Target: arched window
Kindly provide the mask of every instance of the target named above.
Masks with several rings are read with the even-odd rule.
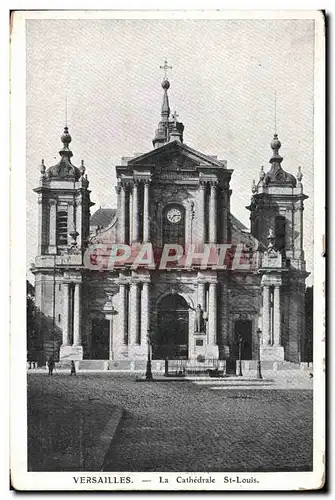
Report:
[[[179,204],[169,204],[164,208],[163,213],[163,244],[178,244],[184,246],[185,244],[185,210],[183,206]]]

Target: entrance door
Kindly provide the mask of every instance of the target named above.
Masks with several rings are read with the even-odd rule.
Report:
[[[105,319],[92,319],[92,332],[91,349],[91,353],[90,358],[92,359],[109,360],[109,321]]]
[[[153,346],[153,359],[165,359],[167,356],[170,359],[188,359],[188,345],[189,323],[189,310],[188,305],[185,299],[178,294],[166,296],[160,303],[158,310],[158,327],[155,336]]]
[[[235,343],[238,347],[238,339],[240,335],[243,339],[242,346],[242,351],[241,356],[243,360],[252,360],[252,320],[235,320]],[[238,348],[237,346],[236,355],[236,360],[238,357]]]

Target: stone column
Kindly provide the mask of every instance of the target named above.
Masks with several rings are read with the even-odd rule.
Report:
[[[270,316],[271,312],[270,303],[270,287],[267,285],[263,285],[263,302],[262,321],[262,325],[263,345],[267,345],[271,344],[271,325]]]
[[[74,317],[73,326],[73,345],[78,346],[82,346],[81,329],[81,284],[76,282],[74,290],[74,300],[73,313]]]
[[[62,341],[63,345],[69,345],[69,298],[70,296],[69,283],[63,283],[63,298],[62,319],[62,330],[63,328]]]
[[[206,284],[201,282],[199,282],[198,285],[197,301],[197,305],[200,304],[205,312],[206,310]]]
[[[82,198],[80,197],[76,202],[76,230],[78,234],[77,239],[77,245],[80,249],[83,245],[83,235],[82,228],[83,224],[82,219],[82,213],[83,209],[82,204]]]
[[[109,359],[113,360],[114,359],[113,342],[113,315],[111,315],[108,317],[109,323]]]
[[[206,238],[205,215],[205,207],[206,191],[206,187],[207,183],[203,181],[200,181],[199,188],[199,198],[198,219],[199,229],[198,238],[198,242],[196,238],[194,242],[196,244],[201,244],[205,243]]]
[[[131,243],[133,240],[133,199],[132,186],[128,183],[126,194],[126,207],[127,219],[128,223],[126,224],[125,235],[126,233],[125,239],[126,237],[127,242]],[[128,201],[127,199],[128,196]]]
[[[139,213],[138,192],[138,181],[134,179],[133,190],[133,213],[132,228],[133,226],[132,235],[132,241],[134,242],[138,242],[139,240]]]
[[[56,254],[56,228],[57,208],[57,204],[56,200],[49,200],[50,207],[49,222],[49,253],[52,254]]]
[[[211,182],[210,185],[210,192],[209,215],[209,242],[212,243],[216,243],[217,241],[217,183],[215,182]]]
[[[47,252],[49,244],[49,227],[48,220],[49,214],[48,203],[46,199],[40,194],[38,201],[38,228],[39,232],[38,247],[38,254],[44,254]]]
[[[126,187],[123,183],[120,186],[120,207],[119,228],[119,233],[120,243],[126,243]]]
[[[37,254],[40,255],[43,253],[43,242],[44,216],[44,212],[43,208],[44,202],[42,197],[41,196],[38,200],[38,247]]]
[[[277,346],[281,345],[281,318],[280,297],[280,286],[275,284],[274,289],[274,298],[273,305],[274,309],[273,320],[273,333],[274,345]]]
[[[150,327],[150,315],[149,292],[149,283],[145,282],[144,281],[141,296],[141,337],[140,342],[141,340],[141,346],[145,347],[147,344],[147,335],[149,331]]]
[[[68,216],[67,220],[68,230],[68,236],[67,234],[68,240],[68,245],[71,245],[72,241],[72,237],[70,235],[71,232],[74,231],[75,226],[74,213],[74,201],[69,201],[68,204]]]
[[[217,283],[209,283],[209,300],[208,315],[209,313],[208,321],[209,337],[208,335],[209,341],[208,339],[209,344],[215,345],[217,342]]]
[[[294,208],[294,232],[295,236],[294,243],[294,255],[295,259],[303,259],[303,202],[299,200],[296,204]]]
[[[144,180],[144,200],[143,221],[143,242],[149,242],[150,240],[150,230],[149,209],[149,180]]]
[[[120,282],[119,287],[119,315],[120,337],[120,342],[122,338],[123,345],[128,343],[127,320],[126,316],[127,314],[127,292],[126,285]]]
[[[139,283],[131,283],[130,287],[129,308],[129,323],[128,321],[129,329],[129,342],[128,340],[129,345],[134,345],[139,342]]]
[[[225,186],[221,193],[221,205],[220,210],[222,210],[222,218],[220,234],[220,243],[227,243],[228,241],[228,207],[227,209],[228,203],[228,194],[227,189]]]

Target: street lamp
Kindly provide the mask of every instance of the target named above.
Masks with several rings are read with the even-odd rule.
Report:
[[[258,337],[258,341],[257,358],[257,379],[262,379],[261,366],[260,352],[260,348],[261,336],[262,332],[259,327],[257,330]]]
[[[147,337],[147,359],[146,372],[145,376],[146,380],[151,381],[153,380],[152,370],[151,363],[151,342],[150,333],[148,330]]]
[[[113,305],[112,300],[113,296],[111,292],[107,292],[107,301],[104,306],[103,310],[105,315],[106,320],[110,321],[109,322],[109,359],[113,360],[114,359],[113,348],[113,319],[114,315],[118,314]]]
[[[243,376],[242,369],[242,347],[243,339],[241,335],[239,335],[238,340],[238,346],[239,364],[239,376]]]

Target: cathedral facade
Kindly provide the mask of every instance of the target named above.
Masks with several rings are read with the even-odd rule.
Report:
[[[162,81],[163,95],[161,118],[153,140],[153,148],[145,154],[123,158],[117,169],[117,207],[90,212],[93,205],[84,163],[78,168],[72,164],[71,137],[66,126],[61,139],[60,162],[47,169],[42,160],[40,182],[35,191],[38,197],[38,250],[34,265],[36,306],[40,312],[40,328],[46,344],[55,346],[60,360],[103,360],[109,363],[146,360],[148,342],[154,359],[237,359],[240,348],[244,360],[258,359],[259,354],[263,360],[300,362],[304,355],[305,312],[304,308],[306,271],[303,246],[303,212],[306,196],[303,191],[301,170],[294,176],[282,169],[281,144],[276,133],[271,143],[272,154],[268,171],[261,170],[258,183],[254,182],[248,209],[250,213],[250,230],[236,219],[230,209],[232,171],[226,161],[199,152],[184,143],[184,127],[175,114],[171,116],[168,96],[169,82],[167,78]]]

